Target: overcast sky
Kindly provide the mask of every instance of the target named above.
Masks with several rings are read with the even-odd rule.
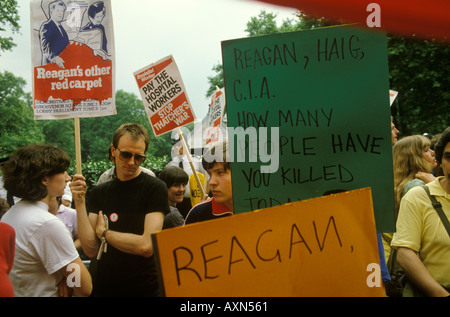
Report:
[[[173,55],[178,66],[190,100],[193,105],[197,119],[201,120],[206,114],[209,101],[205,96],[208,86],[207,77],[213,75],[212,67],[221,62],[221,41],[246,37],[246,25],[250,18],[259,14],[262,9],[277,14],[279,25],[283,19],[294,17],[295,9],[275,6],[252,0],[111,0],[115,37],[116,65],[116,90],[121,89],[141,97],[132,73],[168,55]],[[21,27],[20,34],[13,34],[14,42],[18,45],[10,52],[3,52],[0,56],[0,71],[8,70],[27,81],[27,91],[31,92],[32,84],[29,0],[18,0]],[[0,35],[5,36],[4,32]]]

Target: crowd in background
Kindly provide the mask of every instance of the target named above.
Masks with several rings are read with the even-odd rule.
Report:
[[[208,152],[221,159],[210,161],[195,157],[191,165],[179,155],[157,175],[152,171],[139,167],[146,158],[149,141],[147,130],[138,124],[123,124],[114,133],[109,156],[115,166],[102,175],[87,202],[86,195],[86,181],[83,175],[68,176],[67,171],[70,160],[64,151],[49,145],[31,145],[17,150],[2,166],[2,183],[0,235],[0,296],[160,296],[150,234],[160,230],[233,215],[231,172],[226,142],[211,147]],[[381,267],[387,296],[449,296],[450,274],[450,232],[445,223],[450,216],[450,128],[435,136],[427,134],[406,136],[398,139],[399,132],[392,121],[392,135],[396,231],[378,234]],[[200,201],[190,202],[189,178],[194,167],[208,179],[206,193]],[[72,264],[80,266],[81,285],[73,285],[68,282]],[[91,259],[88,267],[81,261],[80,252]]]

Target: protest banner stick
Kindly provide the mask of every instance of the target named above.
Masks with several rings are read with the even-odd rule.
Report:
[[[82,174],[81,159],[81,151],[80,132],[80,121],[78,117],[76,117],[75,119],[74,117],[74,122],[75,140],[76,160],[76,173],[78,174]]]
[[[205,196],[205,192],[201,183],[198,176],[197,172],[193,163],[191,155],[188,149],[180,128],[177,128],[177,131],[182,142],[183,149],[183,153],[185,154],[188,159],[190,165],[196,180],[196,181],[200,188],[201,192],[202,198]]]

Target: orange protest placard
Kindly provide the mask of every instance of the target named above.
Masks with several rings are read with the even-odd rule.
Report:
[[[281,296],[384,296],[384,290],[382,286],[375,225],[370,187],[348,192],[292,203],[252,212],[237,214],[233,216],[162,231],[152,235],[157,265],[160,270],[162,289],[165,296],[236,296],[240,297]]]

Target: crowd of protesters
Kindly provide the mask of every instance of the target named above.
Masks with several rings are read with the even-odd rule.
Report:
[[[144,171],[140,165],[144,162],[149,145],[148,131],[139,124],[122,124],[113,135],[110,150],[110,158],[114,163],[106,181],[99,182],[86,200],[86,178],[79,173],[71,177],[66,172],[70,162],[66,153],[52,145],[31,145],[18,149],[2,166],[2,183],[10,199],[3,199],[0,227],[0,296],[143,296],[156,297],[160,295],[151,234],[169,228],[233,215],[233,204],[230,160],[226,142],[220,142],[209,148],[203,157],[216,157],[220,160],[202,160],[202,169],[207,172],[209,195],[205,195],[200,203],[190,207],[187,213],[177,210],[185,198],[189,176],[182,168],[170,164],[157,176],[151,171]],[[398,131],[392,121],[392,134],[396,231],[380,234],[380,262],[388,263],[386,283],[387,296],[449,296],[450,274],[450,231],[445,222],[450,218],[450,127],[437,136],[412,135],[398,139]],[[67,187],[76,210],[63,208],[62,197],[67,194]],[[88,270],[79,255],[80,248],[91,260]],[[76,271],[80,282],[74,283],[71,274]],[[401,274],[393,276],[394,263]]]

